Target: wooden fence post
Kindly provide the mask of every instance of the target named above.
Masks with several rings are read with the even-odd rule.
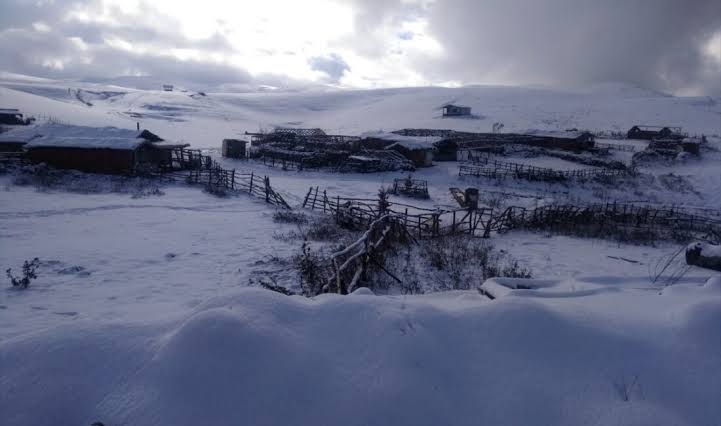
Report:
[[[269,194],[270,188],[269,179],[266,175],[264,178],[265,190],[265,197],[266,203],[269,203]]]
[[[251,172],[250,182],[249,189],[249,194],[252,194],[253,183],[254,177],[254,172]]]

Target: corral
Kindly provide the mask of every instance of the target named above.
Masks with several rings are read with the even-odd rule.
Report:
[[[404,170],[413,170],[414,166],[412,161],[393,149],[383,149],[394,142],[371,138],[366,140],[356,136],[338,135],[328,135],[320,129],[295,129],[279,128],[269,133],[248,133],[251,137],[250,157],[272,166],[279,166],[285,169],[323,169],[342,172],[370,172]],[[422,164],[428,160],[424,153]]]

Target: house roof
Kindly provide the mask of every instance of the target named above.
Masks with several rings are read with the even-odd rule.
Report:
[[[18,109],[8,108],[0,108],[0,114],[11,114],[15,115],[16,114],[20,114],[20,112]]]
[[[410,151],[433,150],[435,148],[431,145],[425,144],[417,142],[411,141],[398,141],[384,148],[387,150],[397,147],[401,147],[406,149]]]
[[[465,106],[461,105],[447,103],[447,104],[442,105],[442,108],[450,107],[463,108],[470,108],[469,106]]]
[[[159,137],[146,130],[139,132],[133,129],[122,129],[114,127],[95,127],[77,126],[54,123],[47,123],[40,125],[14,129],[0,135],[0,142],[25,142],[27,147],[49,147],[111,149],[127,150],[136,148],[144,143],[163,141]]]

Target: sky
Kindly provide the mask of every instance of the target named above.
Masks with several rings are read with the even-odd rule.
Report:
[[[244,91],[279,89],[298,90],[311,87],[374,88],[437,85],[454,87],[474,84],[579,87],[618,82],[680,95],[721,95],[721,0],[273,0],[197,1],[169,0],[0,0],[0,71],[44,77],[154,84],[159,81],[192,86]]]

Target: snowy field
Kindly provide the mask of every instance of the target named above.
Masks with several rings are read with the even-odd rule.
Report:
[[[650,275],[682,246],[669,242],[641,245],[520,231],[493,237],[491,243],[534,273],[518,290],[514,280],[469,278],[497,297],[493,301],[474,290],[413,295],[377,294],[363,288],[348,296],[289,297],[259,288],[258,281],[270,277],[291,288],[298,276],[288,259],[299,253],[301,241],[284,237],[296,227],[273,222],[273,207],[244,195],[220,199],[183,184],[159,184],[160,194],[135,198],[129,193],[105,191],[82,193],[15,185],[12,176],[0,176],[0,267],[18,269],[26,259],[40,258],[39,278],[25,291],[0,287],[0,425],[89,425],[97,420],[109,425],[289,424],[412,425],[721,425],[721,274],[694,266],[673,286],[651,281]],[[623,131],[635,123],[680,125],[691,134],[721,135],[721,99],[677,98],[625,86],[605,85],[581,92],[499,87],[397,89],[316,93],[170,93],[16,77],[0,83],[0,105],[74,124],[134,128],[136,122],[164,138],[186,141],[217,158],[223,166],[268,175],[274,188],[295,208],[312,186],[338,196],[371,197],[403,173],[355,174],[285,171],[255,163],[219,158],[220,140],[271,126],[321,127],[332,133],[353,134],[410,127],[489,131],[493,122],[504,122],[505,130],[581,128],[600,131]],[[721,211],[721,154],[709,150],[702,159],[641,169],[648,177],[637,186],[602,187],[591,183],[555,184],[459,178],[456,162],[441,163],[413,174],[429,181],[430,200],[394,199],[424,207],[454,207],[448,187],[476,186],[488,200],[532,207],[554,202],[620,200]],[[438,106],[451,101],[471,105],[480,120],[441,120]],[[530,165],[560,167],[564,160],[542,157],[521,159]],[[717,138],[710,147],[721,148]]]

